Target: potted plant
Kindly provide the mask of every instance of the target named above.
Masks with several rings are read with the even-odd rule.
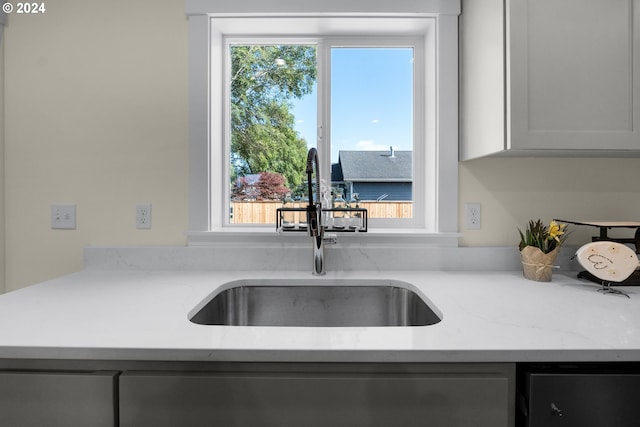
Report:
[[[566,224],[560,224],[555,221],[551,221],[548,226],[539,219],[536,221],[531,220],[525,232],[518,229],[521,239],[519,245],[524,277],[530,280],[545,282],[551,281],[553,268],[560,248],[567,236],[566,229]]]

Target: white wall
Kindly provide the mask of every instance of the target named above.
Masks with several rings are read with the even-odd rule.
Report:
[[[47,2],[47,12],[42,15],[11,15],[4,33],[5,107],[5,183],[6,287],[8,291],[81,269],[83,246],[158,245],[185,245],[187,225],[187,120],[187,20],[183,0],[116,0],[110,1],[58,0]],[[518,226],[524,227],[529,219],[557,217],[640,220],[640,159],[480,159],[460,164],[460,203],[479,202],[482,206],[482,230],[462,230],[461,246],[516,246]],[[78,226],[75,231],[50,230],[49,208],[52,203],[77,203]],[[135,204],[153,203],[153,230],[135,230]],[[593,230],[577,230],[571,237],[576,243],[588,239]]]
[[[546,222],[554,218],[573,220],[617,220],[640,221],[640,158],[606,159],[575,158],[486,158],[460,163],[460,187],[461,216],[464,203],[481,202],[482,226],[481,230],[464,230],[462,219],[459,226],[464,235],[460,245],[469,246],[489,246],[516,245],[519,240],[518,227],[524,229],[530,219],[541,219]],[[599,234],[596,228],[580,226],[571,226],[572,233],[567,243],[578,245],[588,242],[591,236]],[[611,236],[633,237],[633,230],[620,229],[609,232]]]
[[[185,243],[187,192],[187,21],[184,2],[173,0],[121,0],[107,1],[57,0],[46,3],[47,11],[40,15],[10,15],[5,30],[5,153],[6,285],[8,291],[82,268],[82,247],[90,245],[180,245]],[[50,230],[50,207],[52,203],[77,203],[77,230]],[[135,230],[135,203],[153,203],[153,230]]]

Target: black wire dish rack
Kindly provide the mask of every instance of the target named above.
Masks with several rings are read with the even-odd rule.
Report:
[[[366,208],[322,208],[323,225],[326,232],[367,232],[368,224],[368,213]],[[276,230],[279,232],[307,232],[307,210],[304,206],[296,208],[278,208],[276,212]]]

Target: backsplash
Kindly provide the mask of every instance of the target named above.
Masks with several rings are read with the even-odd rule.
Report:
[[[241,271],[260,270],[272,271],[277,270],[311,271],[312,263],[312,248],[302,248],[296,245],[291,247],[268,248],[176,247],[114,247],[110,248],[90,247],[84,249],[85,269],[150,270],[237,270]],[[429,270],[456,271],[512,271],[521,269],[518,250],[514,247],[356,247],[351,246],[347,248],[336,245],[326,249],[327,271],[351,271],[356,270],[379,271],[406,271]],[[573,272],[579,270],[579,265],[571,259],[577,248],[567,246],[562,248],[558,261],[560,267],[557,271]]]

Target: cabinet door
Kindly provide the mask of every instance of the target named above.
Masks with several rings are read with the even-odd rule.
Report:
[[[458,427],[509,427],[509,381],[507,377],[460,374],[422,374],[410,375],[388,374],[320,374],[316,373],[258,374],[203,374],[127,372],[120,377],[120,427],[176,426],[317,427],[435,426]]]
[[[512,0],[507,2],[508,8],[507,48],[508,94],[507,122],[510,126],[509,148],[529,150],[604,150],[608,151],[623,150],[640,150],[640,0]]]
[[[20,372],[0,371],[0,425],[27,427],[33,426],[62,427],[103,427],[112,427],[116,426],[114,399],[114,384],[117,373],[111,372],[81,373],[57,372]]]

